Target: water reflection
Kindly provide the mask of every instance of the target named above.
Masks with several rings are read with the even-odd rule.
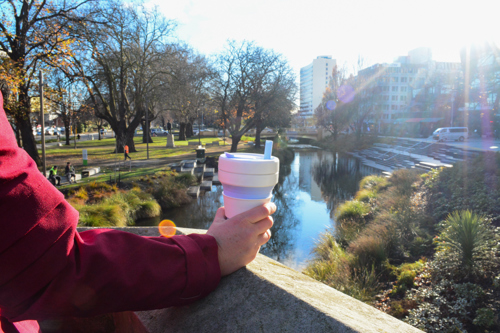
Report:
[[[334,226],[333,215],[335,208],[344,201],[352,198],[358,188],[359,180],[366,175],[376,172],[360,164],[356,159],[332,154],[326,151],[314,151],[297,151],[291,165],[280,165],[280,179],[273,192],[273,201],[277,206],[277,212],[273,215],[274,223],[271,240],[261,249],[262,253],[291,267],[298,269],[302,269],[311,257],[310,252],[319,236],[325,230]],[[141,221],[137,225],[156,225],[163,219],[169,219],[175,222],[177,226],[200,229],[208,229],[218,208],[223,205],[222,186],[213,186],[212,192],[207,192],[192,203],[183,207],[164,212],[160,218]]]
[[[280,165],[280,177],[279,182],[275,187],[273,193],[273,201],[277,207],[276,213],[273,216],[274,224],[271,230],[273,236],[268,243],[263,246],[260,252],[278,261],[282,261],[289,258],[289,255],[293,250],[295,243],[295,235],[290,231],[295,229],[300,222],[295,213],[299,209],[300,203],[294,195],[298,190],[298,184],[297,177],[291,174],[292,169],[290,165]]]
[[[312,173],[315,183],[319,185],[322,195],[322,199],[326,201],[331,217],[333,215],[337,206],[347,200],[350,200],[358,189],[359,181],[364,177],[371,174],[377,173],[376,170],[365,166],[357,159],[342,157],[337,154],[327,153],[319,151],[315,158],[317,158],[312,169]]]

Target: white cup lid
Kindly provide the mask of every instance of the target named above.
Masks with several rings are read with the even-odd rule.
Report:
[[[274,174],[279,172],[279,159],[273,156],[269,159],[264,159],[264,154],[238,153],[230,153],[226,154],[222,154],[219,159],[219,170],[233,173],[255,175]]]

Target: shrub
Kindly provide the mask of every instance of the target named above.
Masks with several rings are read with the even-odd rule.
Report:
[[[355,200],[362,202],[368,203],[371,200],[375,198],[376,198],[376,194],[374,191],[367,189],[362,189],[356,193]]]
[[[473,319],[473,324],[480,327],[489,328],[495,325],[496,323],[496,318],[495,313],[492,309],[486,308],[481,308],[476,311],[476,316],[474,320]]]
[[[339,206],[337,210],[337,220],[347,220],[362,221],[363,217],[370,212],[370,206],[365,203],[355,200],[351,201],[348,201]]]
[[[84,201],[88,200],[88,194],[85,188],[82,187],[78,189],[74,195],[74,197],[80,199]]]
[[[371,190],[376,192],[383,188],[387,186],[388,182],[387,178],[381,176],[375,175],[371,175],[365,177],[361,180],[359,185],[361,189]]]
[[[161,207],[157,201],[153,200],[148,200],[150,201],[145,201],[140,203],[140,206],[136,213],[136,217],[137,219],[148,218],[159,216],[160,216],[161,212]]]
[[[314,250],[315,257],[308,265],[304,271],[304,273],[346,294],[363,301],[368,301],[372,300],[380,285],[374,268],[366,267],[353,268],[351,264],[353,257],[342,249],[335,241],[331,233],[324,233],[321,237]]]
[[[393,172],[389,179],[389,183],[394,186],[400,196],[409,196],[414,193],[413,184],[421,179],[420,172],[416,171],[415,169],[411,170],[405,169],[401,169]]]
[[[113,226],[122,227],[127,225],[127,217],[125,213],[119,205],[116,205],[104,203],[99,203],[101,204],[88,205],[77,208],[80,213],[79,225],[86,226],[96,227]]]
[[[449,254],[449,257],[458,257],[459,263],[455,269],[459,272],[465,273],[465,275],[480,271],[483,267],[482,263],[487,264],[492,261],[496,261],[494,254],[492,257],[492,251],[500,238],[495,233],[489,226],[487,221],[482,216],[475,214],[470,211],[462,211],[451,213],[441,226],[443,230],[437,240],[438,245],[437,250],[444,252],[444,255]]]
[[[191,186],[195,181],[196,183],[196,178],[194,175],[186,173],[182,173],[184,174],[179,174],[175,176],[175,181],[186,186]]]
[[[358,268],[365,267],[380,267],[387,259],[387,255],[383,239],[376,235],[362,235],[350,243],[348,250],[348,252],[354,255],[353,261]]]

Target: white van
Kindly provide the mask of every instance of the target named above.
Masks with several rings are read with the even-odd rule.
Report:
[[[439,141],[452,141],[450,140],[459,141],[463,141],[469,137],[468,128],[466,127],[446,127],[444,128],[440,128],[436,129],[433,133],[432,138]]]

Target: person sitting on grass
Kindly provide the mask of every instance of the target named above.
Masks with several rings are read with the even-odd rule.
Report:
[[[176,235],[171,237],[144,237],[123,231],[100,228],[81,232],[76,231],[80,213],[66,201],[63,194],[52,186],[39,171],[36,164],[24,150],[18,147],[16,139],[3,109],[3,90],[0,97],[0,225],[0,332],[41,332],[37,320],[88,317],[125,311],[141,311],[188,305],[210,294],[217,286],[222,276],[230,274],[254,260],[261,246],[268,242],[273,221],[271,216],[277,208],[272,202],[260,206],[226,220],[224,207],[219,208],[212,224],[205,234]]]
[[[54,165],[49,171],[49,179],[51,183],[55,186],[60,186],[61,178],[60,176],[57,176],[57,169],[58,169],[57,165]]]
[[[65,168],[65,174],[68,179],[68,180],[70,184],[72,183],[72,179],[70,178],[74,178],[74,182],[76,183],[76,175],[75,170],[73,166],[72,164],[71,166],[71,162],[67,162],[67,164]]]

